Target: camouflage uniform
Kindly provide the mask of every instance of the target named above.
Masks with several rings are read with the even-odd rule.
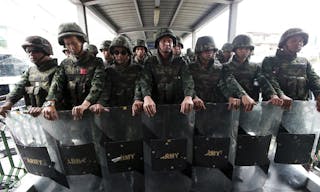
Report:
[[[137,39],[134,44],[133,51],[134,56],[133,57],[133,62],[136,64],[144,65],[144,64],[148,57],[147,55],[148,51],[147,45],[145,41],[141,39]],[[141,60],[139,60],[135,54],[136,48],[139,47],[143,47],[145,50],[145,55],[143,59]]]
[[[45,101],[46,96],[47,96],[52,79],[58,67],[56,59],[51,59],[47,61],[36,66],[29,67],[27,71],[22,75],[21,80],[17,84],[14,89],[7,97],[7,101],[8,101],[14,104],[24,96],[25,98],[25,102],[27,106],[37,107],[41,107]],[[41,37],[37,36],[31,36],[26,39],[26,42],[22,46],[25,51],[27,47],[33,47],[43,51],[47,55],[53,55],[51,44],[45,39]]]
[[[167,65],[164,65],[161,57],[158,53],[150,57],[149,57],[145,64],[144,70],[141,75],[140,86],[141,87],[142,99],[146,96],[151,96],[153,100],[157,103],[162,104],[170,104],[179,103],[183,100],[185,96],[194,96],[194,83],[191,75],[188,69],[186,62],[180,57],[176,58],[175,59],[171,52],[171,55],[168,60],[169,61]],[[157,37],[155,43],[155,48],[158,48],[158,45],[161,38],[165,36],[170,36],[173,40],[174,45],[176,40],[176,39],[172,31],[168,29],[160,29],[157,34]]]
[[[182,52],[179,56],[183,58],[187,64],[190,64],[191,63],[190,59],[187,55],[183,55]],[[182,50],[184,47],[181,37],[180,39],[180,37],[176,37],[177,39],[177,44],[176,42],[177,46],[179,44]],[[177,55],[176,56],[177,58]]]
[[[211,60],[206,68],[202,68],[200,58],[198,57],[197,61],[190,64],[189,67],[190,72],[194,80],[195,86],[196,95],[205,102],[225,102],[227,101],[221,91],[219,87],[225,84],[220,80],[221,78],[222,65],[218,61],[214,59]],[[216,50],[215,44],[212,38],[207,36],[199,38],[196,44],[196,54],[200,54],[203,51],[212,50]]]
[[[143,66],[133,63],[131,59],[125,66],[117,64],[114,59],[114,64],[106,68],[106,76],[104,88],[103,92],[98,102],[100,104],[104,106],[124,106],[131,105],[134,99],[135,87],[141,72]],[[127,52],[132,55],[130,42],[125,38],[123,36],[119,36],[114,39],[111,44],[110,50],[113,50],[113,47],[123,47],[131,51]]]
[[[256,101],[260,100],[259,99],[260,87],[263,92],[263,95],[272,95],[276,94],[275,90],[270,83],[261,73],[261,68],[256,64],[249,62],[249,57],[244,63],[240,64],[235,54],[231,62],[223,66],[223,77],[226,84],[229,90],[232,94],[232,97],[240,98],[246,94]],[[251,49],[251,51],[255,48],[252,44],[251,38],[245,35],[238,35],[233,41],[234,52],[238,48],[247,47]],[[263,97],[264,100],[269,99],[264,97]]]
[[[319,76],[315,73],[311,65],[307,59],[302,57],[297,57],[297,55],[290,55],[285,53],[282,48],[288,39],[293,36],[297,35],[301,35],[304,40],[304,46],[308,41],[308,34],[297,28],[293,28],[288,30],[283,34],[281,38],[278,46],[279,48],[276,53],[275,57],[266,57],[262,64],[262,70],[265,76],[267,77],[279,96],[284,94],[286,95],[294,100],[307,100],[309,95],[309,88],[317,98],[320,93],[320,80]]]
[[[105,50],[109,51],[109,49],[111,42],[110,40],[106,40],[102,42],[100,46],[100,49],[99,49],[101,53],[104,49]],[[109,60],[106,60],[104,62],[104,66],[107,67],[110,65],[112,65],[113,61],[112,59],[108,61]]]
[[[231,57],[231,52],[233,51],[233,47],[231,43],[225,43],[222,48],[221,51],[220,49],[216,55],[217,58],[220,62],[221,63],[223,64],[229,62],[230,58],[225,58],[224,54],[222,53],[227,52],[229,52]]]
[[[104,82],[105,74],[103,65],[102,60],[95,57],[91,54],[85,51],[78,59],[73,55],[65,59],[61,62],[60,67],[57,71],[55,75],[47,97],[46,99],[49,100],[61,101],[63,99],[66,101],[67,109],[72,109],[73,106],[79,105],[85,100],[89,101],[91,104],[96,103],[101,94]],[[80,27],[74,23],[68,23],[60,25],[59,34],[59,43],[63,46],[63,37],[66,35],[74,35],[79,37],[86,41],[86,35],[82,31]]]

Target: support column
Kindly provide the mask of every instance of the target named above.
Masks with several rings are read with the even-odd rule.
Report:
[[[196,37],[196,33],[194,30],[192,33],[192,50],[194,51],[197,38]]]
[[[232,1],[234,2],[229,5],[229,16],[228,33],[228,42],[232,42],[232,39],[235,37],[236,33],[237,15],[238,9],[238,5],[239,1]]]
[[[77,8],[78,18],[78,22],[80,26],[84,31],[86,34],[88,38],[88,44],[89,42],[88,26],[87,22],[86,7],[82,4],[76,4]]]

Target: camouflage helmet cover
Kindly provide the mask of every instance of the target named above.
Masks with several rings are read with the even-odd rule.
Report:
[[[114,48],[117,47],[122,47],[126,48],[129,54],[132,55],[132,46],[128,38],[123,35],[118,35],[120,36],[115,37],[111,43],[110,47],[109,48],[111,54],[114,54]]]
[[[217,51],[217,49],[214,41],[212,37],[210,36],[201,36],[203,37],[199,37],[197,40],[195,48],[195,53],[200,53],[204,51],[208,51],[210,50]]]
[[[135,52],[136,48],[139,47],[144,47],[145,48],[145,52],[149,51],[148,50],[148,48],[146,43],[147,42],[141,39],[137,39],[134,43],[133,52]]]
[[[42,37],[38,36],[30,36],[26,38],[24,44],[23,42],[22,47],[26,52],[26,48],[29,47],[33,47],[42,51],[46,54],[49,55],[53,55],[52,47],[49,41],[46,39]]]
[[[176,43],[176,37],[172,30],[168,28],[161,28],[159,29],[158,30],[156,34],[155,47],[156,48],[158,48],[158,46],[160,39],[166,36],[168,36],[173,40],[173,44],[175,47]]]
[[[94,53],[92,54],[96,55],[98,54],[98,50],[96,46],[92,44],[85,44],[84,49],[88,50],[89,53]]]
[[[306,45],[308,42],[309,35],[301,29],[299,28],[291,28],[289,29],[283,33],[280,39],[278,46],[280,48],[282,48],[286,42],[289,38],[297,35],[301,35],[304,41],[304,45]]]
[[[233,40],[232,44],[234,52],[237,48],[249,48],[252,52],[254,49],[254,45],[253,47],[252,39],[247,35],[246,35],[240,34],[242,35],[237,35]]]
[[[102,52],[104,50],[109,50],[110,44],[111,46],[111,41],[110,40],[106,40],[102,42],[100,46],[100,49],[98,49]]]
[[[76,36],[83,40],[83,42],[88,42],[86,34],[84,33],[80,27],[80,26],[75,23],[64,23],[60,25],[58,29],[58,41],[60,45],[64,45],[63,38],[67,36]]]
[[[177,46],[179,44],[183,50],[184,46],[181,38],[177,36],[176,39],[176,44]]]
[[[222,46],[221,50],[222,48],[222,51],[232,52],[233,51],[233,47],[231,43],[226,43]]]

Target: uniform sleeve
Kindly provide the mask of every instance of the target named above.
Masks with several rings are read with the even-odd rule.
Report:
[[[108,106],[109,102],[110,104],[111,91],[112,85],[111,80],[111,76],[112,74],[107,70],[109,69],[106,69],[105,76],[104,87],[100,96],[97,102],[97,103],[102,105],[104,106]]]
[[[319,77],[314,70],[309,62],[308,61],[307,68],[307,74],[308,82],[310,89],[313,93],[316,99],[320,94],[320,79]]]
[[[15,104],[18,101],[24,96],[25,92],[25,88],[29,81],[29,68],[28,70],[24,72],[24,73],[21,77],[20,81],[15,85],[15,87],[12,92],[10,92],[6,99],[7,101],[13,103],[11,104]]]
[[[262,92],[262,95],[267,98],[263,98],[266,100],[270,99],[271,95],[277,95],[277,93],[271,84],[266,77],[262,74],[261,69],[259,66],[257,66],[256,77],[259,83],[260,88]]]
[[[64,68],[63,66],[59,66],[57,69],[56,73],[54,74],[53,78],[48,94],[46,98],[46,100],[62,101],[63,97],[64,86],[67,82],[65,73]]]
[[[102,92],[104,84],[105,78],[106,74],[105,76],[104,66],[102,62],[103,61],[98,60],[97,65],[97,66],[95,69],[92,81],[91,82],[91,86],[90,91],[85,100],[89,101],[92,105],[93,104],[97,102]]]
[[[273,65],[275,64],[272,58],[267,57],[267,58],[264,59],[262,63],[262,74],[269,82],[272,86],[275,91],[278,95],[279,96],[284,95],[283,91],[281,89],[276,76],[273,70]]]
[[[241,98],[242,96],[247,94],[246,92],[238,82],[233,75],[228,65],[224,65],[222,69],[222,83],[225,83],[225,87],[222,89],[221,90],[223,94],[226,98],[233,97]]]
[[[154,81],[153,83],[152,75],[152,71],[151,67],[153,63],[153,61],[150,57],[145,63],[145,65],[142,71],[140,79],[138,83],[140,87],[142,99],[146,96],[151,96],[152,88]],[[138,92],[137,94],[139,94]]]
[[[181,75],[183,86],[184,95],[185,97],[188,96],[194,97],[195,95],[194,82],[192,76],[186,63],[183,59],[183,63],[181,71]]]

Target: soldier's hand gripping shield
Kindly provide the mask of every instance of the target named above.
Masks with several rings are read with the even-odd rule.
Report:
[[[179,105],[161,105],[157,107],[157,114],[152,117],[147,117],[146,115],[142,115],[143,129],[145,137],[144,138],[144,151],[145,173],[145,181],[146,191],[158,192],[163,191],[190,191],[191,181],[192,144],[193,142],[193,133],[194,113],[189,113],[188,115],[184,115],[179,111],[180,107]]]
[[[44,120],[43,117],[39,117],[35,118],[28,114],[16,111],[9,112],[5,122],[11,133],[13,137],[20,155],[28,172],[37,175],[42,176],[41,180],[39,180],[39,183],[46,183],[51,185],[50,190],[55,191],[68,191],[69,185],[66,177],[63,173],[63,166],[58,153],[55,140],[45,131],[42,122]],[[45,188],[41,188],[40,190],[45,190]]]
[[[194,151],[193,172],[193,181],[192,190],[197,191],[208,192],[213,190],[220,191],[231,191],[231,184],[233,169],[235,155],[237,131],[238,125],[239,111],[231,111],[227,109],[227,104],[223,103],[206,103],[206,110],[197,111],[195,117]]]
[[[144,192],[144,178],[143,145],[142,140],[143,136],[141,118],[138,116],[133,117],[131,114],[131,107],[115,107],[113,108],[109,108],[109,112],[95,116],[95,122],[102,132],[100,140],[100,145],[104,146],[103,153],[105,158],[103,166],[104,182],[106,183],[107,191],[128,192]]]
[[[237,140],[236,156],[235,161],[236,168],[235,166],[233,177],[233,190],[238,191],[251,191],[262,190],[265,183],[268,177],[268,170],[270,162],[268,157],[271,139],[272,139],[272,135],[276,135],[280,124],[281,118],[283,112],[282,108],[266,103],[268,102],[263,102],[257,104],[251,112],[246,112],[242,109],[240,112],[239,125]]]
[[[304,165],[307,169],[311,163],[311,158],[314,153],[316,145],[316,135],[319,134],[319,127],[320,114],[316,111],[315,106],[315,102],[305,101],[294,101],[291,109],[283,113],[281,124],[277,137],[277,146],[274,159],[274,169],[278,176],[282,178],[282,180],[278,182],[283,183],[288,185],[293,188],[299,188],[305,186],[307,179],[307,171],[301,166]]]

